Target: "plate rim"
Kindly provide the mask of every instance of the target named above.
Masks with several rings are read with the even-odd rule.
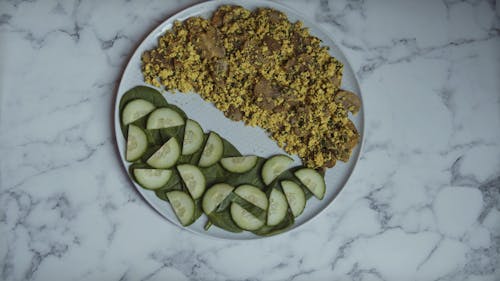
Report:
[[[124,170],[129,180],[141,196],[148,204],[152,208],[166,220],[182,230],[203,237],[218,240],[242,241],[257,240],[268,238],[280,237],[284,234],[290,234],[310,222],[316,219],[334,203],[348,184],[355,171],[364,149],[366,120],[364,101],[358,75],[356,73],[346,55],[335,41],[323,27],[315,23],[295,9],[283,3],[279,3],[267,0],[246,1],[228,0],[212,0],[190,5],[172,14],[152,28],[133,49],[127,59],[126,64],[121,73],[114,98],[114,110],[113,123],[115,134],[115,141],[116,149]],[[282,232],[269,236],[261,236],[248,232],[253,236],[239,238],[223,237],[201,232],[182,225],[175,218],[171,218],[161,210],[145,195],[143,190],[135,183],[129,173],[129,164],[124,158],[122,148],[118,139],[123,137],[120,127],[119,105],[120,99],[125,91],[122,90],[124,76],[131,65],[132,59],[143,45],[147,42],[150,37],[157,39],[159,35],[153,36],[159,32],[162,34],[171,28],[166,28],[170,21],[183,20],[182,16],[186,13],[188,14],[195,13],[199,10],[208,10],[213,12],[213,9],[221,5],[238,5],[244,7],[248,2],[254,5],[265,6],[276,9],[287,14],[290,12],[303,23],[304,27],[313,27],[328,38],[340,52],[345,59],[342,63],[348,66],[352,71],[354,82],[359,90],[357,94],[361,101],[361,110],[356,114],[361,114],[358,129],[360,136],[359,146],[356,157],[349,159],[349,161],[353,161],[352,167],[345,177],[343,182],[328,203],[316,212],[308,219],[299,224],[295,223],[291,228]],[[136,85],[144,85],[155,89],[164,95],[165,90],[142,82]]]

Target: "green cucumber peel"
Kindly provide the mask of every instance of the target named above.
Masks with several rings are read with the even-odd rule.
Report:
[[[121,98],[119,105],[119,115],[121,119],[123,111],[127,103],[133,100],[138,99],[142,99],[150,102],[157,107],[166,106],[170,105],[159,91],[153,88],[145,86],[137,86],[127,91]],[[125,138],[127,134],[127,125],[123,125],[120,119],[120,124],[121,130]],[[145,129],[145,126],[141,127]]]
[[[261,177],[261,170],[264,163],[267,159],[260,157],[258,157],[256,165],[250,170],[244,173],[235,173],[227,172],[228,175],[224,182],[236,187],[243,184],[247,184],[255,186],[265,191],[266,187]],[[220,167],[225,170],[222,166]]]
[[[253,233],[260,236],[271,236],[285,231],[291,227],[294,223],[295,219],[293,215],[290,210],[288,210],[286,215],[282,222],[274,226],[271,226],[265,225],[258,229],[251,232]]]

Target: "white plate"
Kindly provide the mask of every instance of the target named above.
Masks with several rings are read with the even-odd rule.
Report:
[[[361,96],[359,86],[354,73],[346,58],[341,51],[326,33],[295,11],[285,6],[267,1],[211,1],[192,6],[174,15],[162,23],[147,36],[135,51],[126,67],[120,82],[115,103],[115,136],[123,165],[127,172],[129,164],[124,158],[126,142],[120,130],[119,105],[120,99],[125,92],[135,86],[144,84],[141,72],[141,54],[146,50],[156,47],[157,39],[172,27],[173,22],[177,20],[182,21],[193,16],[201,16],[207,18],[222,4],[236,4],[249,9],[260,7],[270,7],[285,13],[292,22],[299,20],[303,22],[305,27],[309,27],[310,33],[322,40],[322,44],[330,47],[330,53],[344,64],[344,74],[342,82],[342,88],[353,91]],[[231,142],[243,154],[253,154],[265,157],[275,154],[286,153],[259,128],[244,126],[242,122],[235,122],[228,119],[210,103],[204,101],[196,94],[172,94],[166,91],[165,96],[168,102],[177,105],[186,112],[189,117],[199,122],[205,131],[213,130]],[[297,218],[295,223],[289,231],[297,228],[316,216],[330,204],[346,183],[358,160],[364,133],[364,112],[362,107],[357,116],[351,117],[360,133],[360,144],[354,150],[348,163],[337,162],[335,167],[327,170],[326,175],[327,190],[324,199],[320,201],[314,198],[309,199],[303,213]],[[150,205],[171,222],[180,227],[201,235],[227,239],[235,239],[240,240],[261,238],[249,232],[232,233],[213,226],[206,232],[203,227],[207,219],[204,215],[193,224],[187,227],[181,227],[168,203],[156,197],[154,192],[143,189],[132,181],[136,188]],[[296,163],[300,164],[298,157],[294,156]]]

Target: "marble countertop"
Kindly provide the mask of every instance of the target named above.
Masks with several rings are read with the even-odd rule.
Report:
[[[344,1],[288,1],[284,4],[295,8],[330,32],[352,64],[359,77],[364,96],[366,119],[366,137],[361,158],[350,181],[335,202],[317,218],[295,231],[274,237],[253,241],[230,241],[210,239],[189,233],[167,222],[148,205],[133,188],[117,157],[111,119],[118,80],[128,58],[145,35],[174,12],[193,4],[187,1],[77,1],[7,0],[0,4],[0,280],[385,280],[500,280],[500,9],[495,1]]]

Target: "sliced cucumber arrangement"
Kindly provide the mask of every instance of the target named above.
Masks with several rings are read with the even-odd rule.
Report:
[[[219,135],[215,132],[211,132],[208,138],[200,158],[198,165],[201,167],[207,167],[212,165],[219,161],[222,158],[224,149],[223,142]]]
[[[246,209],[237,203],[232,203],[230,208],[231,216],[235,223],[241,228],[245,230],[256,230],[264,225],[266,222],[256,217]],[[258,188],[254,186],[250,185],[242,185],[234,190],[237,195],[263,210],[266,211],[268,206],[268,200],[264,192]]]
[[[130,162],[136,161],[141,158],[146,151],[148,147],[148,142],[147,137],[145,133],[142,129],[137,126],[133,125],[128,125],[128,131],[126,151],[126,160]]]
[[[267,215],[267,225],[274,226],[280,223],[286,216],[288,208],[288,204],[285,196],[282,192],[277,189],[272,189],[269,198],[269,209]]]
[[[296,177],[300,180],[315,197],[319,199],[323,199],[325,193],[326,187],[324,177],[315,170],[310,168],[304,168],[299,170],[294,173]]]
[[[195,205],[193,200],[187,193],[180,191],[171,191],[167,193],[167,197],[177,217],[183,226],[186,226],[190,224],[194,221]]]
[[[149,129],[154,129],[167,128],[179,126],[184,125],[184,120],[180,114],[171,108],[163,108],[158,108],[151,113],[148,118],[146,128]]]
[[[176,163],[180,156],[180,147],[178,141],[174,138],[170,138],[167,142],[160,147],[147,161],[147,164],[155,168],[168,168],[172,167]]]
[[[208,189],[203,197],[202,205],[203,211],[207,214],[211,213],[227,198],[234,189],[234,187],[228,184],[223,183],[219,183],[214,185]]]
[[[211,132],[207,135],[196,121],[190,119],[176,106],[168,104],[161,94],[150,88],[141,86],[133,89],[122,97],[120,104],[120,126],[126,139],[125,159],[132,163],[129,169],[132,179],[143,188],[153,191],[161,199],[169,202],[180,224],[187,226],[193,223],[203,213],[209,218],[205,227],[206,231],[212,226],[236,233],[246,230],[258,235],[272,235],[283,231],[292,226],[296,217],[303,213],[307,200],[311,194],[320,200],[324,197],[326,189],[324,178],[317,170],[303,167],[291,168],[294,162],[292,158],[286,155],[275,155],[266,159],[255,155],[243,155],[230,143],[215,132]]]
[[[296,183],[288,180],[281,181],[281,186],[286,197],[289,206],[294,217],[298,217],[303,211],[306,205],[306,197],[304,192],[300,186]]]
[[[145,188],[154,190],[162,187],[167,184],[170,179],[172,175],[172,171],[164,169],[150,169],[138,168],[133,170],[134,176],[139,185]]]
[[[289,168],[292,164],[294,160],[290,157],[285,155],[277,155],[268,159],[264,164],[262,171],[262,177],[265,184],[268,185],[283,172]]]
[[[184,164],[179,166],[178,164],[177,169],[182,179],[193,199],[197,199],[201,197],[205,190],[206,186],[206,182],[205,177],[199,168],[196,166],[188,164]]]
[[[204,133],[200,125],[194,120],[188,119],[186,123],[185,128],[182,149],[182,155],[188,155],[192,154],[197,151],[202,147],[204,139]]]
[[[127,103],[123,110],[122,115],[122,122],[125,126],[139,119],[148,114],[155,109],[155,104],[154,106],[151,102],[141,99],[136,99]]]
[[[222,158],[220,161],[223,168],[224,168],[230,172],[237,173],[244,173],[252,169],[257,163],[258,158],[256,157],[258,156],[244,156],[232,157]]]

